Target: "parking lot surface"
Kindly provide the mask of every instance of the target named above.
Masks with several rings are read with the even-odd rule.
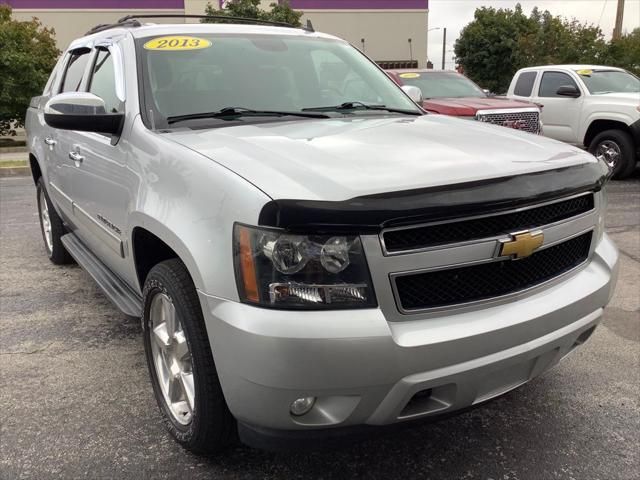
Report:
[[[183,450],[164,432],[147,374],[139,323],[118,313],[79,266],[55,267],[46,259],[36,213],[35,190],[30,177],[0,179],[0,479],[106,478],[262,479],[283,478],[402,478],[522,480],[527,479],[637,479],[640,471],[640,173],[633,180],[610,183],[608,229],[621,251],[621,274],[615,296],[605,313],[605,320],[588,342],[546,375],[492,402],[458,416],[358,442],[338,450],[301,453],[268,453],[239,446],[212,458],[197,457]]]

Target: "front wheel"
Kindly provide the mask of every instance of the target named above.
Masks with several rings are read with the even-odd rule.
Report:
[[[62,243],[61,237],[67,233],[62,220],[57,213],[50,200],[46,191],[43,178],[39,177],[36,187],[38,212],[42,235],[47,255],[53,264],[59,265],[72,263],[73,259],[67,251]]]
[[[625,131],[612,129],[601,132],[594,138],[589,146],[589,152],[598,158],[606,162],[609,167],[612,171],[613,178],[620,179],[626,178],[632,174],[635,168],[636,162],[633,140],[629,134]]]
[[[153,388],[165,425],[174,438],[187,449],[197,453],[214,453],[232,442],[236,430],[235,421],[228,409],[222,392],[208,339],[201,308],[191,277],[182,262],[176,258],[159,263],[151,270],[146,279],[143,292],[143,327],[145,351]]]

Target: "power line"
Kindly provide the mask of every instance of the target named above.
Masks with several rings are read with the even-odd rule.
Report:
[[[603,16],[603,14],[605,10],[608,0],[604,0],[604,2],[599,19],[597,26],[599,27]]]

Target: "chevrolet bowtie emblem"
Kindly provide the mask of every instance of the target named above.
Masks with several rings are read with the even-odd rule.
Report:
[[[499,252],[499,256],[510,256],[515,259],[525,258],[529,256],[543,244],[544,236],[542,231],[536,231],[532,232],[528,231],[513,233],[509,240],[501,240],[501,244]]]

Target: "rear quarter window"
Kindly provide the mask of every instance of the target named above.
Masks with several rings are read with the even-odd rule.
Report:
[[[514,88],[514,95],[519,96],[527,97],[531,96],[537,73],[538,72],[524,72],[519,75]]]

